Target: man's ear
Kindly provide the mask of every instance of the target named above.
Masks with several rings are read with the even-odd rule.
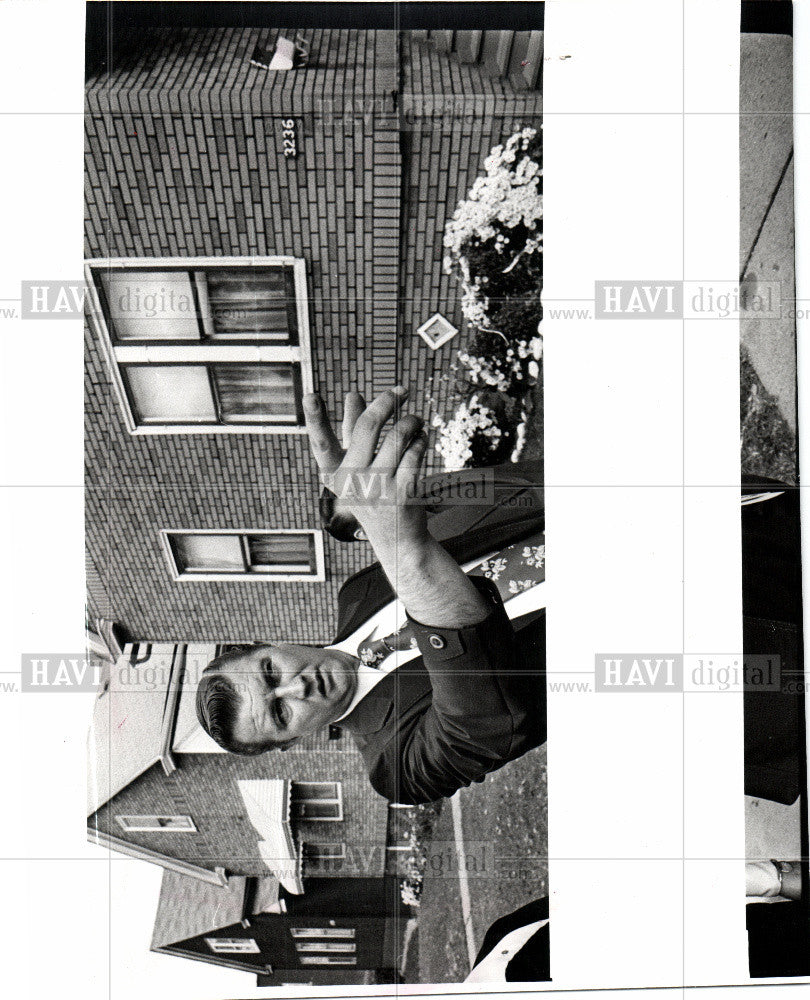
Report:
[[[355,540],[366,541],[367,539],[367,535],[362,527],[358,526],[354,531],[353,536]]]

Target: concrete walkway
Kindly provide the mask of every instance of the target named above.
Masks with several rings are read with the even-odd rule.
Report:
[[[774,396],[782,415],[794,433],[796,429],[796,331],[792,310],[795,295],[794,242],[792,87],[792,38],[783,35],[745,34],[741,36],[741,118],[740,122],[741,216],[740,275],[756,285],[757,294],[764,299],[770,282],[778,282],[781,301],[781,316],[762,319],[753,309],[744,314],[741,323],[741,338],[753,365],[766,390]]]

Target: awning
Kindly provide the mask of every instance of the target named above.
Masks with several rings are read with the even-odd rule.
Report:
[[[237,781],[237,786],[244,802],[251,823],[259,835],[258,850],[266,866],[288,892],[301,895],[304,891],[301,873],[301,852],[296,846],[290,822],[290,781],[286,779],[254,779]]]

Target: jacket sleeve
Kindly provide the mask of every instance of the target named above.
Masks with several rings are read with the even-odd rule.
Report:
[[[515,709],[504,697],[503,685],[516,667],[516,637],[495,585],[485,577],[470,577],[491,606],[490,614],[479,624],[461,629],[436,628],[410,619],[432,685],[432,698],[428,708],[405,721],[384,753],[377,776],[387,797],[405,803],[427,802],[451,795],[459,788],[483,777],[510,760],[516,723]]]

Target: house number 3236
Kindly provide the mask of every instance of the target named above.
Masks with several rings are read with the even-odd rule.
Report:
[[[288,158],[295,158],[298,152],[296,140],[295,122],[293,118],[281,119],[283,148],[283,155]]]

